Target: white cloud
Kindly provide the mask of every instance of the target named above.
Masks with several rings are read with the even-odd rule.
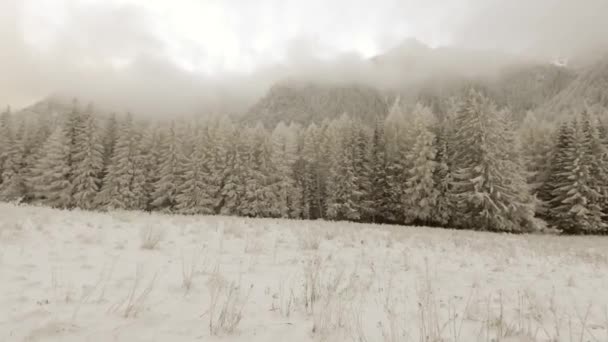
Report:
[[[318,60],[336,60],[349,66],[356,65],[359,58],[369,57],[393,47],[406,38],[415,37],[433,46],[455,43],[472,47],[492,48],[538,54],[573,54],[607,42],[608,21],[603,18],[608,11],[608,0],[512,0],[307,0],[59,0],[2,0],[0,4],[0,42],[2,46],[0,57],[0,106],[9,103],[22,105],[56,90],[86,94],[93,98],[116,98],[119,105],[141,111],[164,112],[176,107],[179,112],[189,111],[205,100],[218,98],[218,93],[246,93],[248,98],[259,93],[275,78],[288,73],[289,68],[300,68],[300,73],[309,71]],[[340,75],[349,74],[343,65],[338,68],[323,67],[319,70],[340,70]],[[158,104],[150,99],[163,98]]]

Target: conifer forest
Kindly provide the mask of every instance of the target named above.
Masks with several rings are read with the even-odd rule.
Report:
[[[214,214],[271,218],[316,219],[445,227],[515,233],[553,231],[569,234],[604,234],[608,232],[608,125],[606,111],[583,106],[567,120],[552,125],[539,120],[531,110],[521,122],[515,120],[508,108],[501,108],[480,92],[472,88],[463,98],[451,99],[448,113],[440,118],[424,105],[402,106],[397,99],[392,104],[388,116],[375,115],[371,124],[347,114],[307,125],[280,122],[274,127],[243,123],[223,116],[169,120],[140,120],[129,114],[111,115],[97,113],[92,105],[82,107],[76,100],[69,111],[45,115],[15,116],[8,110],[2,114],[0,124],[0,195],[2,200],[37,204],[63,209],[110,210],[117,209],[186,214]]]

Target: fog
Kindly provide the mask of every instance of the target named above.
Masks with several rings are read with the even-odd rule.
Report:
[[[56,0],[2,0],[0,4],[0,105],[21,108],[52,94],[58,94],[94,102],[104,108],[150,115],[176,115],[200,112],[233,112],[241,110],[265,92],[274,82],[285,78],[344,82],[357,81],[379,85],[414,76],[414,72],[395,74],[394,70],[379,70],[369,61],[371,57],[390,51],[408,38],[415,38],[432,47],[458,46],[464,48],[497,52],[543,61],[558,57],[575,59],[595,53],[608,45],[608,0],[571,1],[567,0],[504,1],[496,0],[320,1],[291,1],[263,0],[253,4],[246,1],[208,1],[209,7],[201,8],[198,1]],[[453,68],[472,73],[474,63],[461,56],[462,64],[447,50],[438,49],[446,54],[439,64],[452,60]],[[487,62],[485,68],[501,65]]]

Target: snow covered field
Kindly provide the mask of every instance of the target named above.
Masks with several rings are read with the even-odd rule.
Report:
[[[608,341],[608,239],[600,237],[517,236],[466,231],[329,222],[190,216],[171,216],[125,212],[103,214],[0,204],[0,341],[362,341],[494,341],[563,341]]]

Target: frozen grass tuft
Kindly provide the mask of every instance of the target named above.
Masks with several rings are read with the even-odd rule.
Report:
[[[148,224],[140,227],[140,233],[141,249],[152,250],[159,248],[159,244],[164,238],[165,232],[160,226],[152,224]]]
[[[243,309],[247,303],[253,289],[253,283],[247,290],[243,290],[240,283],[230,282],[220,273],[219,265],[218,264],[207,282],[210,296],[210,306],[206,313],[209,317],[208,326],[210,335],[231,334],[235,332],[243,317]]]
[[[137,265],[136,272],[133,284],[126,298],[109,309],[110,312],[122,312],[122,316],[125,318],[136,317],[145,307],[146,301],[153,289],[157,278],[157,274],[151,277],[147,285],[143,288],[139,289],[141,283],[143,279],[143,272],[141,266]]]
[[[300,247],[303,250],[318,250],[322,241],[323,236],[321,231],[319,229],[315,229],[311,227],[307,227],[297,231],[297,236]]]

